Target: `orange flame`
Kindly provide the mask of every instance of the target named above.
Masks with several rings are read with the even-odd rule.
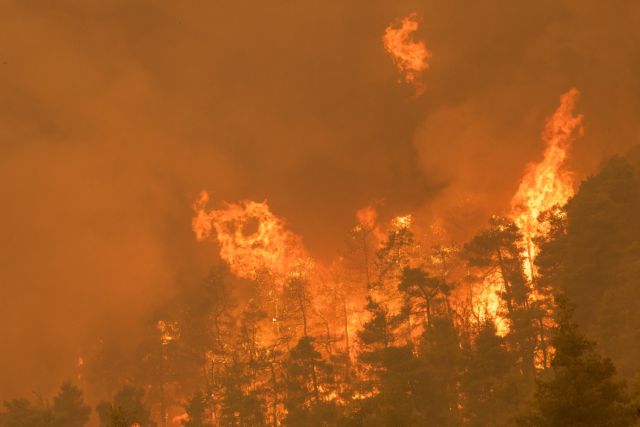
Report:
[[[398,216],[392,219],[391,222],[391,226],[396,230],[398,230],[407,229],[411,227],[413,220],[412,214],[408,214],[403,216]]]
[[[581,136],[583,132],[582,122],[583,116],[572,114],[579,97],[578,89],[572,88],[560,97],[560,106],[547,121],[542,137],[545,147],[543,160],[537,163],[530,164],[512,201],[512,215],[516,224],[522,231],[524,238],[524,254],[526,261],[525,272],[530,280],[533,276],[533,261],[538,253],[533,240],[544,231],[538,220],[540,214],[556,205],[563,205],[574,194],[572,174],[564,168],[568,150],[576,136]]]
[[[418,95],[424,92],[424,86],[416,82],[417,76],[429,66],[428,61],[432,54],[426,47],[423,41],[413,42],[411,36],[418,28],[417,13],[412,13],[401,19],[399,29],[392,24],[387,27],[384,34],[383,39],[384,48],[390,55],[398,70],[403,73],[405,82],[416,86]]]
[[[312,264],[303,247],[301,238],[287,229],[283,220],[272,213],[267,203],[244,200],[237,203],[227,203],[225,209],[206,211],[205,207],[209,200],[208,192],[202,191],[194,207],[196,214],[192,221],[192,228],[198,240],[208,239],[215,231],[221,258],[228,263],[232,272],[239,277],[253,279],[261,272],[266,271],[280,276],[299,275],[307,271]]]

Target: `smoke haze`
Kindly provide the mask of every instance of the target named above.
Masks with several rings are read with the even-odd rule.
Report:
[[[465,220],[471,211],[486,215],[507,209],[527,163],[541,157],[540,134],[561,93],[575,86],[582,92],[577,111],[584,115],[585,134],[571,151],[569,166],[581,179],[605,158],[639,143],[640,85],[640,3],[629,0],[612,4],[597,1],[457,2],[376,1],[274,2],[71,1],[4,1],[0,18],[0,222],[0,336],[2,340],[0,399],[27,394],[36,386],[46,392],[73,375],[78,356],[99,337],[112,335],[134,340],[137,323],[184,284],[202,278],[210,264],[212,249],[194,241],[191,229],[192,205],[201,189],[209,189],[213,204],[240,199],[268,200],[272,211],[285,218],[313,255],[326,259],[339,246],[358,209],[375,201],[385,217],[414,210],[426,219],[442,217],[453,235],[464,236],[474,225]],[[411,88],[398,84],[398,73],[382,46],[381,36],[388,24],[414,10],[422,20],[416,35],[433,54],[423,78],[427,91],[415,98]]]

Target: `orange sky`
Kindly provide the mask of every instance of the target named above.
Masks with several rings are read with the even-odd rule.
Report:
[[[268,199],[272,210],[284,218],[314,255],[327,258],[341,243],[356,210],[375,200],[385,216],[412,211],[423,217],[443,216],[460,236],[469,230],[468,214],[479,224],[489,212],[506,210],[527,163],[542,156],[540,134],[561,93],[574,86],[580,90],[585,133],[570,154],[569,166],[581,177],[594,170],[602,159],[640,143],[640,49],[640,4],[633,0],[621,1],[614,6],[595,0],[506,2],[422,1],[177,2],[168,0],[48,1],[2,0],[0,48],[0,261],[1,399],[51,387],[72,373],[77,354],[100,334],[135,333],[135,325],[180,284],[201,278],[209,265],[211,250],[193,242],[190,207],[203,187],[209,190],[212,200]],[[415,98],[412,88],[398,83],[399,75],[380,41],[388,24],[414,11],[422,22],[415,35],[433,54],[421,76],[427,92]]]

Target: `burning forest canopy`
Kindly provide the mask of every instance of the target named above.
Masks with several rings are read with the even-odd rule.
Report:
[[[0,427],[65,426],[403,426],[630,426],[638,422],[640,359],[640,85],[640,7],[637,2],[551,1],[504,3],[381,1],[229,4],[158,1],[34,2],[6,0],[0,18],[0,190],[3,197],[0,292]]]

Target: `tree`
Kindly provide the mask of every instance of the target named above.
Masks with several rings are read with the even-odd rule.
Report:
[[[289,352],[289,357],[285,364],[285,373],[286,377],[285,384],[286,389],[285,406],[287,414],[284,424],[294,426],[321,426],[335,424],[336,414],[337,409],[332,399],[327,399],[333,390],[332,367],[315,348],[313,337],[303,336]]]
[[[68,382],[62,385],[58,393],[55,397],[51,409],[53,417],[53,425],[61,427],[82,427],[88,422],[90,415],[91,409],[84,401],[81,390],[76,386]]]
[[[50,409],[42,402],[38,405],[33,405],[28,399],[12,399],[14,400],[4,402],[5,411],[0,414],[0,426],[5,427],[49,427],[53,425],[52,415]]]
[[[531,289],[523,272],[521,250],[518,243],[522,241],[522,236],[514,223],[504,218],[498,217],[492,217],[489,222],[489,227],[479,233],[465,246],[462,254],[470,266],[492,270],[497,270],[503,287],[500,296],[506,307],[506,316],[509,321],[509,332],[507,336],[510,345],[518,356],[517,361],[526,377],[532,377],[534,365],[534,356],[537,332],[534,325],[535,320],[538,316],[535,306],[531,306],[530,297]]]
[[[483,324],[475,340],[473,347],[467,356],[466,368],[461,380],[461,390],[463,398],[462,410],[464,418],[468,420],[467,424],[472,427],[497,426],[505,425],[517,409],[517,393],[512,393],[513,380],[513,357],[507,350],[504,338],[497,335],[495,324],[489,320]]]
[[[96,408],[100,421],[101,427],[129,427],[136,423],[143,427],[151,427],[155,426],[150,417],[150,410],[143,404],[144,390],[131,386],[125,386],[115,395],[112,402],[102,402]]]
[[[359,354],[359,360],[363,366],[364,378],[360,386],[359,392],[364,398],[357,401],[348,420],[348,425],[369,426],[385,426],[389,425],[400,426],[421,425],[423,414],[419,409],[419,402],[423,402],[424,389],[429,387],[429,382],[423,377],[424,369],[410,344],[400,345],[396,344],[396,331],[398,327],[398,317],[390,315],[385,306],[369,298],[367,307],[370,317],[358,334],[363,351]]]
[[[397,222],[389,232],[387,238],[382,244],[376,255],[376,261],[375,265],[376,269],[375,280],[372,280],[369,286],[369,292],[383,302],[387,303],[394,299],[399,297],[398,290],[398,281],[404,269],[409,266],[416,253],[416,244],[408,223],[402,222]]]
[[[185,406],[185,411],[188,416],[188,420],[182,421],[182,425],[186,427],[209,427],[212,425],[206,421],[206,412],[207,406],[205,397],[201,391],[197,391]]]
[[[296,276],[289,278],[285,284],[285,299],[288,303],[289,311],[290,316],[294,322],[294,326],[297,326],[298,322],[302,324],[302,334],[305,338],[309,333],[309,323],[310,307],[312,304],[312,297],[309,290],[309,283],[305,278]]]
[[[63,384],[54,399],[53,405],[49,405],[46,401],[40,398],[37,404],[32,404],[28,399],[16,399],[4,402],[5,412],[0,413],[0,427],[81,427],[86,425],[89,419],[91,409],[85,403],[79,388],[68,382]]]
[[[580,332],[572,317],[573,310],[565,296],[558,296],[557,301],[557,324],[552,341],[555,349],[555,355],[551,364],[551,372],[548,378],[538,380],[532,412],[519,420],[520,425],[542,427],[584,427],[593,426],[624,427],[631,426],[637,418],[636,410],[632,404],[624,383],[616,378],[616,370],[610,359],[602,357],[596,352],[595,343],[585,338]]]
[[[604,164],[600,172],[584,181],[576,194],[561,211],[551,218],[552,227],[549,234],[541,244],[541,251],[536,261],[540,272],[540,281],[547,286],[553,286],[566,294],[576,305],[575,318],[578,324],[599,343],[603,352],[613,358],[625,377],[631,378],[638,368],[637,362],[640,358],[640,288],[640,243],[640,180],[637,172],[626,159],[616,156]]]
[[[255,426],[257,427],[266,425],[264,413],[264,400],[260,397],[258,389],[252,386],[252,381],[253,377],[251,367],[238,359],[234,359],[225,370],[223,380],[224,393],[221,406],[220,425],[237,427],[250,426]]]
[[[460,338],[452,319],[445,314],[433,318],[429,326],[425,329],[420,346],[419,358],[422,368],[418,380],[422,386],[421,393],[422,398],[418,406],[424,413],[430,424],[440,426],[456,426],[460,424],[461,420],[459,408],[460,401],[459,392],[460,375],[462,371],[462,353],[460,347]]]
[[[447,300],[447,296],[449,292],[449,288],[441,278],[435,278],[430,276],[424,269],[405,267],[403,270],[398,288],[403,294],[409,313],[419,312],[425,319],[425,327],[430,328],[433,314],[435,302],[440,305],[440,313],[435,314],[446,314],[448,310],[442,310],[448,307]]]

